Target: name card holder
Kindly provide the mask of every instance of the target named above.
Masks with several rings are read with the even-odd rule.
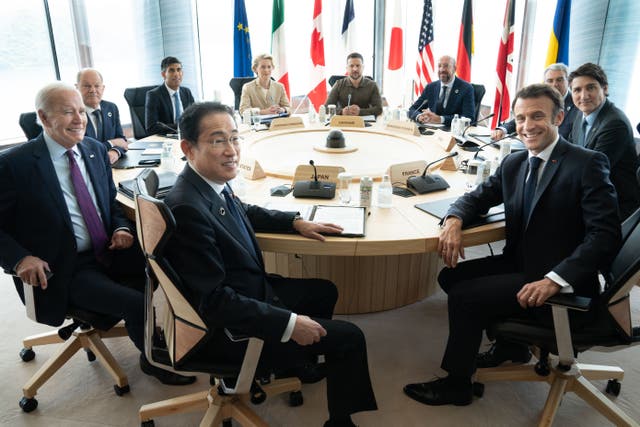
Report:
[[[361,127],[361,128],[365,127],[364,120],[361,116],[357,116],[334,115],[330,121],[330,127],[339,127],[341,128],[346,127]]]
[[[267,176],[257,160],[247,156],[243,156],[240,161],[238,167],[241,171],[243,178],[251,180],[256,180]]]
[[[419,136],[420,134],[419,130],[415,122],[398,120],[391,120],[386,124],[385,129],[399,132],[404,133],[411,134],[409,135]]]
[[[297,117],[285,117],[277,118],[273,119],[269,128],[270,131],[298,128],[304,128],[304,124],[301,117],[295,116]]]
[[[449,143],[446,149],[444,150],[448,153],[456,146],[457,142],[456,138],[453,136],[451,136],[450,139]]]
[[[338,166],[328,166],[316,165],[317,177],[319,181],[326,181],[338,184],[338,174],[345,171],[344,167]],[[294,174],[293,181],[294,183],[298,181],[311,181],[315,179],[313,166],[306,164],[297,166]]]
[[[427,164],[426,160],[419,160],[410,162],[395,164],[391,165],[388,170],[392,184],[402,183],[402,184],[406,183],[407,179],[412,176],[416,176],[422,174]]]
[[[457,171],[459,170],[460,162],[460,157],[458,156],[454,156],[456,157],[452,157],[445,159],[445,161],[441,164],[440,169],[442,170],[453,171]]]

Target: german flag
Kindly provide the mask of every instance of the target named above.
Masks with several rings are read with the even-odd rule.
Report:
[[[457,59],[456,61],[457,65],[456,73],[458,77],[469,82],[471,78],[471,59],[473,52],[473,28],[472,5],[472,0],[465,0],[462,14],[461,23],[458,46]]]

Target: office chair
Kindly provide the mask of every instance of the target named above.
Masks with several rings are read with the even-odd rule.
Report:
[[[134,135],[134,139],[140,139],[147,136],[145,125],[145,103],[146,93],[157,86],[142,86],[144,87],[128,88],[124,90],[124,97],[129,107]]]
[[[234,77],[230,79],[229,84],[234,93],[234,109],[237,110],[239,109],[240,99],[241,101],[242,87],[247,83],[253,81],[257,77]]]
[[[336,82],[347,76],[345,75],[332,75],[331,77],[330,75],[328,82],[331,87],[333,87]],[[372,80],[374,79],[370,76],[366,76],[364,77],[370,80]]]
[[[19,124],[25,135],[28,140],[34,139],[42,132],[42,128],[37,122],[37,112],[27,112],[25,113],[21,113],[19,119]]]
[[[231,425],[231,419],[235,418],[244,426],[267,426],[245,403],[248,399],[257,404],[265,400],[267,396],[288,392],[291,406],[302,405],[301,384],[297,378],[274,379],[260,387],[255,381],[256,369],[264,341],[251,337],[235,337],[225,328],[226,335],[233,341],[249,341],[242,365],[215,362],[209,359],[198,358],[198,348],[207,341],[212,332],[199,315],[182,294],[180,279],[164,257],[165,247],[176,226],[172,213],[163,202],[140,193],[136,198],[136,214],[138,236],[147,261],[147,266],[145,351],[150,363],[163,368],[168,367],[154,360],[151,349],[154,326],[154,306],[153,287],[156,282],[164,295],[166,315],[164,332],[172,368],[177,372],[199,372],[210,374],[212,387],[208,390],[142,406],[138,412],[142,427],[153,427],[153,417],[202,410],[206,411],[200,425],[204,426]],[[140,188],[146,187],[142,182]]]
[[[31,336],[24,339],[20,356],[23,361],[28,362],[34,359],[35,353],[33,347],[47,344],[64,343],[53,356],[49,359],[44,364],[23,387],[23,396],[19,403],[24,412],[31,412],[37,408],[39,402],[34,398],[39,388],[61,368],[73,355],[82,349],[86,351],[88,359],[91,362],[98,358],[109,372],[115,381],[114,390],[117,395],[121,396],[130,391],[126,375],[102,340],[103,338],[122,337],[129,336],[123,323],[117,318],[74,308],[70,308],[66,315],[73,322],[55,331]],[[34,310],[33,301],[25,297],[27,311]]]
[[[640,282],[640,227],[638,223],[640,211],[636,211],[629,219],[634,226],[623,227],[623,243],[608,272],[603,273],[606,288],[597,298],[588,298],[566,294],[558,294],[548,299],[546,303],[551,305],[553,316],[553,328],[534,321],[521,319],[510,319],[493,325],[491,334],[498,339],[535,346],[539,349],[538,362],[534,365],[527,365],[477,369],[474,392],[481,396],[484,388],[481,382],[496,381],[525,381],[548,382],[551,386],[539,423],[540,426],[551,426],[564,394],[572,391],[617,426],[639,426],[592,384],[588,380],[608,380],[606,392],[616,396],[620,393],[624,372],[620,367],[582,364],[576,360],[577,354],[596,346],[608,347],[633,345],[640,342],[640,327],[632,327],[629,294],[632,288]],[[568,309],[583,312],[585,317],[569,320]],[[549,354],[558,355],[550,358]]]
[[[485,86],[480,84],[475,84],[471,83],[472,86],[474,91],[475,111],[475,115],[472,121],[474,120],[478,120],[480,112],[481,104],[483,98],[486,92]]]

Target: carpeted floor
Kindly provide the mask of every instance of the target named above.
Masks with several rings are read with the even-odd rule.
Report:
[[[445,294],[440,292],[416,304],[386,312],[342,317],[354,322],[362,328],[367,338],[371,373],[379,407],[378,411],[354,415],[354,421],[361,426],[535,426],[549,387],[542,383],[492,383],[486,385],[484,397],[465,407],[429,407],[410,400],[401,391],[406,383],[426,380],[444,373],[438,368],[447,336],[447,311]],[[0,425],[12,426],[85,427],[139,425],[137,411],[142,404],[202,390],[208,386],[208,377],[200,376],[195,384],[187,387],[164,386],[153,378],[142,374],[138,366],[138,353],[130,341],[124,338],[111,339],[107,344],[127,374],[132,392],[121,397],[114,395],[111,377],[97,362],[89,364],[83,354],[77,355],[41,389],[37,396],[39,408],[30,414],[24,414],[18,406],[22,386],[52,353],[56,346],[36,348],[36,358],[30,363],[21,362],[18,354],[23,336],[50,330],[27,319],[9,276],[3,275],[0,279],[1,318],[0,369],[3,385],[0,389]],[[289,408],[284,397],[274,398],[254,408],[271,426],[321,426],[327,416],[324,382],[303,387],[305,404],[297,408]],[[620,397],[611,399],[636,420],[640,422],[640,346],[609,353],[590,351],[580,356],[582,362],[619,365],[625,369],[625,376]],[[567,395],[563,401],[556,419],[555,426],[599,427],[610,423],[576,396]],[[195,413],[155,419],[156,427],[183,426],[197,426],[202,414]],[[634,324],[640,324],[640,289],[633,292]],[[595,385],[602,390],[606,383],[600,380]]]

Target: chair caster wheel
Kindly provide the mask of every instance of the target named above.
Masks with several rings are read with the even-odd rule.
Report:
[[[154,427],[155,425],[154,421],[152,420],[149,420],[141,422],[140,426],[143,427]]]
[[[607,382],[606,390],[605,388],[606,393],[610,394],[614,396],[618,396],[620,394],[621,388],[621,383],[616,379],[612,379]]]
[[[20,355],[21,359],[25,362],[29,362],[35,358],[35,353],[32,349],[28,348],[24,348],[20,351]]]
[[[222,427],[232,427],[232,423],[231,419],[224,419],[222,423]]]
[[[28,413],[32,412],[36,409],[38,405],[38,401],[34,398],[28,398],[24,397],[20,400],[19,405],[23,411],[23,412]]]
[[[304,401],[304,399],[301,391],[294,391],[289,393],[289,406],[292,407],[297,407],[303,405]]]
[[[262,385],[266,385],[271,383],[271,378],[268,376],[263,376],[265,377],[260,377],[258,380],[259,383],[262,387]]]
[[[472,389],[473,395],[479,398],[483,397],[485,387],[483,383],[475,382],[472,385]]]
[[[114,390],[116,395],[121,396],[129,392],[130,391],[130,387],[128,384],[122,387],[121,387],[116,384],[114,386]]]
[[[86,350],[86,352],[87,358],[89,362],[92,362],[96,360],[96,357],[94,353],[90,350]]]
[[[550,369],[548,364],[547,363],[543,363],[539,361],[535,364],[534,369],[537,374],[541,376],[548,376],[550,373]]]

